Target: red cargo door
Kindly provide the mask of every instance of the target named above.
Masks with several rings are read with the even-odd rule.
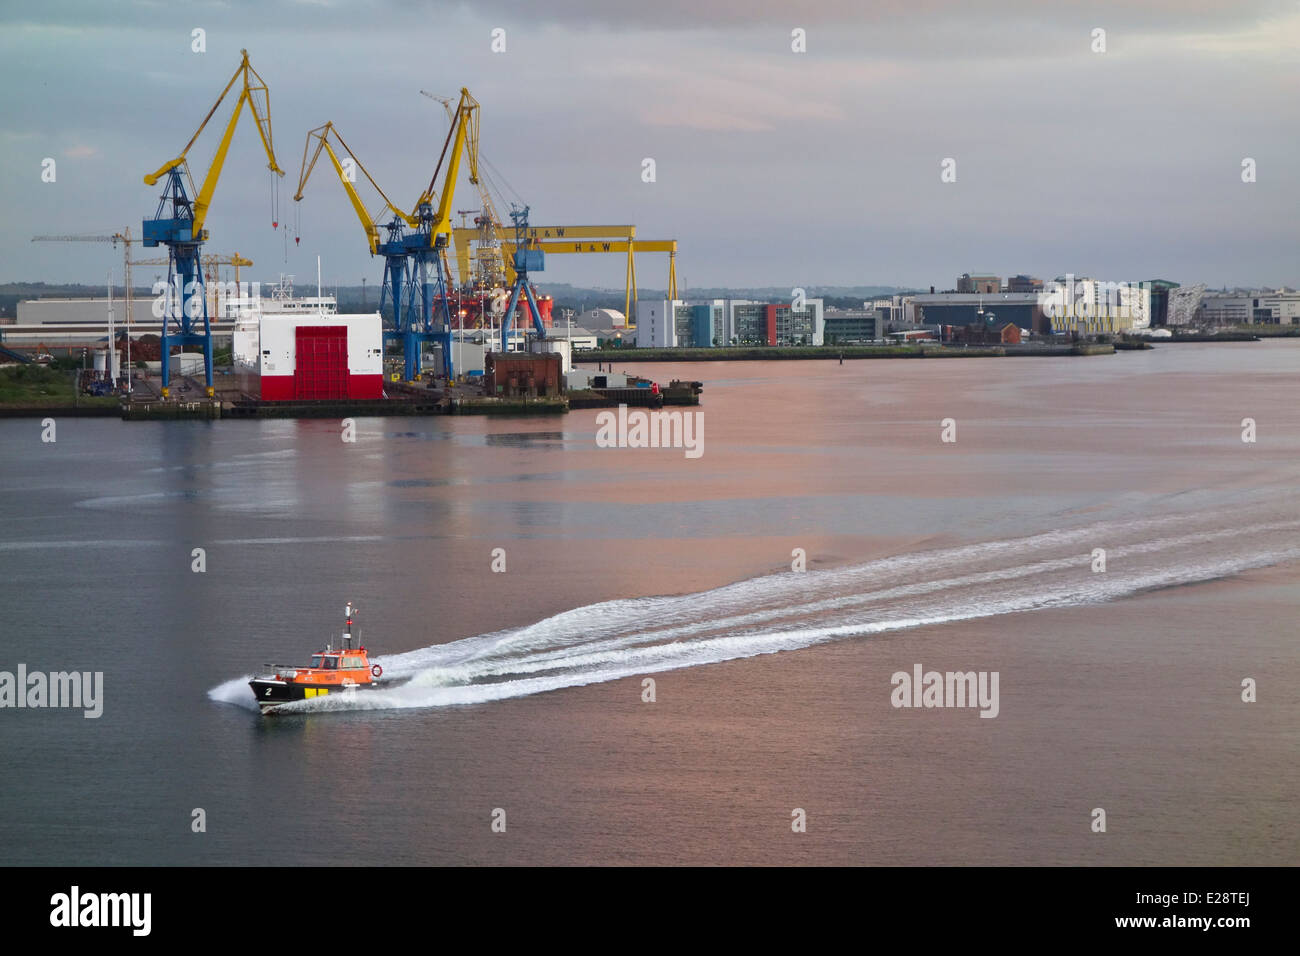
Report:
[[[301,400],[323,400],[344,399],[348,397],[348,373],[347,328],[340,326],[299,326],[295,328],[296,358],[294,375],[295,397]]]

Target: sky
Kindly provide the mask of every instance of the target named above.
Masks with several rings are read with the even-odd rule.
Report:
[[[635,224],[639,238],[678,240],[678,285],[704,287],[870,285],[952,288],[959,273],[1088,275],[1114,282],[1160,278],[1219,286],[1299,286],[1300,1],[1034,0],[779,3],[772,0],[369,2],[71,1],[5,4],[0,10],[1,281],[121,282],[122,256],[106,244],[30,242],[34,235],[114,233],[154,215],[160,190],[142,177],[180,153],[247,51],[270,90],[274,150],[280,167],[278,217],[265,153],[249,115],[241,117],[209,214],[207,251],[253,258],[243,278],[269,281],[286,272],[314,284],[318,254],[326,284],[379,283],[383,273],[337,180],[319,168],[294,204],[307,131],[331,120],[398,205],[412,201],[433,174],[448,126],[445,111],[419,91],[453,97],[465,86],[481,104],[481,154],[499,174],[500,202],[527,202],[533,224]],[[540,280],[622,289],[625,266],[620,256],[550,256]],[[204,176],[234,102],[231,96],[188,155],[196,179]],[[665,285],[667,256],[638,256],[641,286]],[[478,208],[477,195],[462,176],[454,207]],[[42,182],[45,159],[54,159],[55,181]],[[504,30],[505,51],[492,50],[495,30]],[[202,30],[206,49],[195,52],[194,30]],[[941,179],[948,158],[956,181]],[[1247,159],[1256,181],[1242,182]]]

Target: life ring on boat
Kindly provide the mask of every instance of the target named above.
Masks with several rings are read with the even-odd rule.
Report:
[[[371,670],[371,672],[374,677],[377,678],[381,676],[383,672],[383,668],[377,664],[373,664]]]

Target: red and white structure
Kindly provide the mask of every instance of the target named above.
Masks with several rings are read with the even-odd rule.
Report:
[[[383,397],[383,344],[380,314],[317,314],[261,315],[258,339],[258,367],[260,375],[260,398],[264,401],[301,401],[378,399]]]

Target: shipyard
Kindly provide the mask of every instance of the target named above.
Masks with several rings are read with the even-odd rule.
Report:
[[[154,217],[107,234],[42,234],[32,242],[107,244],[122,253],[121,283],[115,299],[111,272],[104,298],[16,300],[13,317],[0,316],[0,376],[8,376],[19,399],[5,401],[0,377],[0,415],[119,415],[125,420],[563,413],[572,408],[699,403],[704,381],[675,379],[664,383],[625,371],[634,362],[1033,356],[1100,356],[1226,332],[1217,342],[1300,333],[1300,292],[1286,288],[1214,292],[1164,279],[1117,281],[1064,274],[1048,281],[1027,274],[962,273],[952,290],[906,291],[853,304],[793,286],[788,300],[678,297],[678,241],[642,239],[633,225],[535,225],[528,206],[501,199],[502,174],[479,152],[482,105],[463,87],[458,99],[419,91],[446,111],[446,128],[429,183],[405,212],[386,194],[331,120],[307,133],[291,214],[282,208],[273,189],[272,225],[297,252],[304,237],[301,206],[313,181],[315,198],[332,180],[346,196],[372,261],[383,261],[375,311],[369,311],[364,280],[359,311],[340,311],[337,291],[326,294],[317,255],[315,295],[296,295],[292,274],[265,283],[243,278],[252,258],[207,252],[206,216],[246,101],[274,182],[282,176],[270,135],[270,90],[243,50],[239,66],[181,155],[143,178],[146,185],[165,187]],[[598,328],[573,327],[571,307],[557,323],[554,298],[537,286],[550,256],[614,254],[625,259],[624,308],[582,311]],[[198,194],[186,155],[236,87],[242,89]],[[662,297],[642,295],[636,279],[636,254],[667,254],[667,285]],[[457,188],[463,178],[476,193],[477,209],[457,209]],[[133,273],[158,270],[148,296],[138,296]],[[21,373],[12,366],[49,365],[67,374],[67,386],[39,370]],[[167,249],[167,257],[145,257],[139,249]]]
[[[1300,790],[1295,609],[1300,598],[1300,175],[1293,161],[1298,7],[1276,0],[1215,4],[746,3],[678,0],[658,4],[284,0],[65,1],[0,7],[7,95],[0,144],[0,572],[5,598],[0,659],[0,845],[19,890],[8,910],[19,936],[77,925],[64,912],[114,871],[149,905],[149,937],[256,945],[338,897],[372,932],[432,925],[419,868],[884,868],[882,896],[896,925],[995,926],[999,943],[1096,930],[1109,937],[1155,918],[1235,920],[1285,899]],[[1146,893],[1164,869],[1240,890],[1217,901]]]
[[[1300,335],[1300,292],[1286,288],[1216,293],[1163,280],[1111,284],[1068,274],[1047,283],[1021,275],[1006,281],[984,275],[981,292],[970,291],[971,276],[958,277],[957,291],[905,294],[847,309],[807,298],[800,313],[787,304],[740,299],[647,301],[639,304],[640,323],[628,326],[616,310],[603,310],[611,325],[601,333],[553,324],[550,298],[539,294],[537,329],[495,328],[487,299],[470,326],[467,308],[431,346],[393,330],[382,312],[342,313],[336,292],[296,295],[293,275],[267,283],[233,281],[191,285],[192,297],[181,307],[177,285],[159,281],[154,299],[115,304],[137,318],[123,326],[93,316],[114,311],[113,300],[48,298],[17,302],[19,321],[0,322],[0,369],[56,363],[76,384],[68,393],[91,401],[0,403],[0,415],[33,415],[53,407],[70,414],[108,414],[109,407],[126,419],[300,417],[451,414],[543,414],[617,405],[699,404],[704,381],[675,379],[661,383],[625,370],[634,363],[911,358],[1095,356],[1189,342],[1229,343]],[[209,374],[204,351],[172,347],[163,375],[162,337],[167,309],[199,312],[200,297],[209,305],[212,366]],[[1037,291],[1005,291],[1030,282]],[[417,353],[409,370],[405,347]]]
[[[291,237],[287,211],[280,208],[275,177],[284,177],[271,141],[271,91],[243,49],[239,66],[181,154],[143,177],[146,185],[164,187],[154,217],[110,234],[39,235],[33,242],[103,242],[122,249],[123,276],[116,324],[111,277],[104,301],[23,301],[13,322],[0,330],[0,362],[51,364],[60,350],[67,365],[81,355],[87,367],[73,371],[72,404],[0,402],[0,412],[35,414],[52,407],[79,415],[86,395],[85,414],[100,414],[116,398],[124,420],[567,412],[570,391],[581,405],[696,403],[703,383],[659,383],[633,375],[585,372],[574,366],[572,326],[555,328],[552,298],[536,289],[534,278],[545,269],[546,254],[621,253],[627,261],[626,315],[636,303],[635,253],[667,252],[670,290],[675,287],[676,241],[638,239],[634,226],[541,226],[529,222],[529,206],[511,202],[506,220],[497,213],[487,158],[479,169],[480,105],[465,87],[455,99],[419,92],[444,107],[448,125],[430,181],[405,213],[382,189],[331,121],[308,132],[294,200],[294,248],[302,242],[301,203],[317,166],[343,189],[363,231],[369,255],[384,261],[376,312],[345,313],[321,288],[318,256],[316,296],[298,298],[283,274],[265,303],[258,283],[240,278],[251,258],[205,253],[207,215],[246,102],[273,176],[272,227]],[[187,155],[234,89],[239,90],[213,161],[197,188]],[[131,270],[166,266],[138,310]],[[462,163],[481,206],[474,210],[455,210]],[[167,249],[166,258],[137,258],[136,247]],[[222,265],[236,269],[233,281],[219,278]],[[105,325],[97,322],[98,305],[104,305]]]

